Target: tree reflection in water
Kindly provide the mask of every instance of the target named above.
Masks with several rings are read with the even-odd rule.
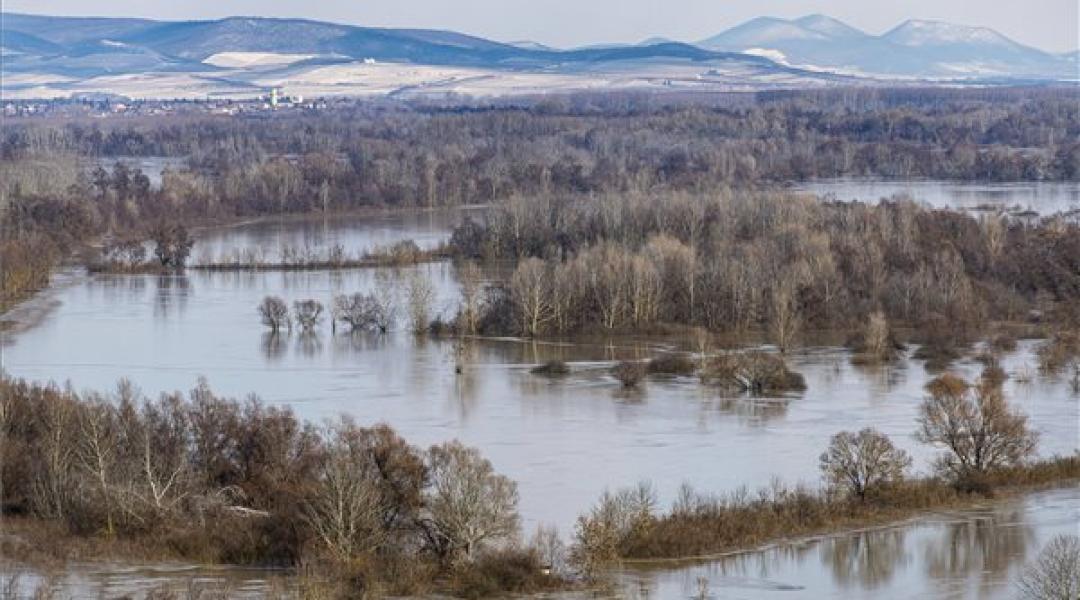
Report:
[[[943,584],[976,578],[980,596],[988,595],[993,586],[1006,579],[1011,569],[1022,565],[1035,538],[1034,532],[1029,524],[1025,523],[1023,511],[1015,507],[1004,507],[978,513],[947,524],[943,535],[931,538],[925,543],[923,553],[926,561],[927,575],[933,580]]]
[[[908,564],[910,557],[905,547],[905,532],[901,529],[886,529],[860,532],[848,535],[843,535],[823,540],[820,547],[822,562],[830,568],[835,582],[842,587],[858,586],[863,589],[871,590],[889,583],[898,569]]]
[[[262,334],[261,341],[261,348],[263,353],[267,360],[274,362],[279,361],[284,355],[287,349],[287,343],[288,335],[277,332],[267,332]]]
[[[315,331],[301,331],[298,336],[297,343],[297,347],[301,355],[310,358],[319,355],[323,349],[323,345],[320,332]]]
[[[187,276],[181,275],[160,275],[156,277],[155,317],[169,317],[173,313],[182,313],[186,307],[191,291],[191,284]]]

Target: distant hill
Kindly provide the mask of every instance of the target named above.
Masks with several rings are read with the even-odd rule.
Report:
[[[867,75],[915,78],[1043,77],[1051,79],[1075,77],[1075,69],[1070,69],[1068,59],[1020,44],[993,30],[937,21],[909,20],[880,36],[871,35],[838,20],[824,15],[810,15],[791,20],[768,17],[753,19],[697,43],[706,49],[753,53],[770,57],[790,65]]]
[[[1076,55],[1052,55],[1016,43],[993,31],[928,21],[910,21],[881,36],[873,36],[822,14],[789,20],[766,17],[754,19],[694,45],[655,36],[637,44],[605,44],[562,50],[531,42],[504,43],[451,31],[365,27],[303,19],[232,17],[214,20],[168,21],[128,18],[63,17],[2,13],[1,33],[3,88],[8,97],[61,97],[99,93],[125,94],[140,97],[247,97],[284,85],[300,94],[481,94],[540,93],[586,89],[631,89],[709,91],[812,87],[852,83],[879,85],[882,78],[981,79],[997,83],[1013,79],[1076,78]]]

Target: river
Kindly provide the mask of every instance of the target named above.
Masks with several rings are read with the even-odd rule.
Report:
[[[604,490],[650,480],[666,504],[684,481],[711,493],[766,486],[773,479],[818,484],[817,457],[835,432],[874,426],[914,456],[918,471],[925,472],[933,452],[911,438],[924,386],[933,375],[911,357],[885,369],[852,366],[849,352],[834,341],[818,340],[792,354],[790,365],[806,377],[807,391],[768,398],[726,395],[691,378],[651,378],[641,391],[627,392],[607,373],[612,361],[690,348],[677,340],[642,337],[560,343],[506,339],[473,341],[464,374],[455,374],[450,341],[417,338],[400,330],[386,336],[332,334],[327,324],[314,335],[268,335],[254,310],[264,295],[278,295],[290,301],[313,297],[328,305],[333,295],[372,289],[375,270],[334,271],[218,273],[193,271],[179,276],[66,274],[39,296],[3,317],[18,323],[4,338],[1,364],[10,375],[41,381],[69,382],[77,389],[107,389],[127,377],[147,394],[190,389],[204,376],[216,392],[238,398],[254,392],[267,402],[291,406],[299,416],[318,422],[348,413],[362,423],[388,422],[414,444],[424,446],[454,438],[481,449],[499,471],[518,482],[525,533],[542,524],[555,524],[566,538],[575,520]],[[268,255],[287,245],[320,249],[340,243],[350,254],[409,238],[429,247],[441,242],[467,210],[318,219],[267,220],[200,231],[195,252],[220,257],[236,248],[263,247]],[[824,540],[804,552],[774,550],[741,559],[673,571],[638,571],[658,597],[687,596],[699,576],[744,570],[723,580],[732,597],[756,596],[772,582],[801,581],[803,593],[859,598],[860,572],[841,582],[822,558],[836,542]],[[1038,374],[1034,353],[1038,340],[1024,340],[1004,358],[1007,395],[1041,434],[1041,455],[1073,452],[1080,444],[1080,405],[1063,378]],[[452,317],[459,291],[454,265],[440,262],[392,272],[400,282],[416,270],[435,284],[437,313]],[[918,540],[943,534],[940,524],[918,526],[901,544],[910,558],[888,581],[929,580]],[[534,365],[555,358],[569,362],[571,375],[548,379],[528,372]],[[1022,510],[1035,531],[1048,514],[1036,505]],[[964,358],[953,369],[974,378],[982,366]],[[1075,510],[1080,499],[1074,494],[1054,498]]]

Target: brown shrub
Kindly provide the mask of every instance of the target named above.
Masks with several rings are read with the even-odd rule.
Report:
[[[644,379],[648,372],[646,364],[640,362],[630,361],[621,361],[612,368],[612,375],[621,382],[624,387],[629,388],[635,387]]]
[[[570,373],[570,368],[566,363],[560,360],[551,360],[530,370],[531,373],[538,375],[565,375]]]
[[[723,387],[753,394],[762,394],[779,393],[787,391],[797,391],[806,389],[805,381],[801,374],[789,370],[782,357],[759,351],[748,351],[722,354],[712,358],[706,365],[701,374],[703,382],[718,384]]]
[[[650,374],[683,375],[691,375],[696,371],[697,367],[696,363],[690,358],[684,355],[676,354],[666,354],[654,358],[649,361],[647,365],[647,369]]]

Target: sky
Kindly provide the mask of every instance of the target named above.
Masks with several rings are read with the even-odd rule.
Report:
[[[880,34],[909,18],[934,19],[993,28],[1021,43],[1054,52],[1078,50],[1078,0],[737,0],[274,0],[3,0],[4,11],[62,15],[134,16],[162,19],[200,19],[239,15],[254,16],[299,17],[368,26],[403,27],[447,29],[503,41],[535,41],[559,47],[618,42],[636,42],[655,35],[683,41],[698,41],[756,16],[796,17],[814,13],[828,14],[873,34]]]

